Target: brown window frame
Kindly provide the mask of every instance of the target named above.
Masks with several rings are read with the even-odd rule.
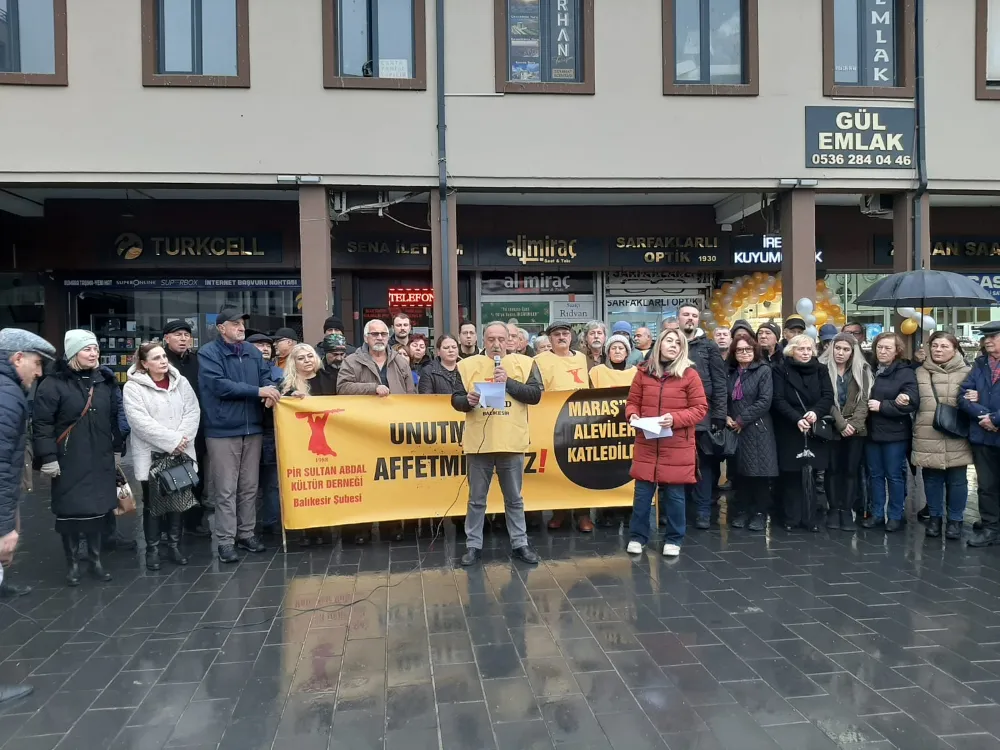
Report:
[[[679,83],[675,81],[676,67],[676,35],[675,30],[676,0],[662,0],[663,95],[724,96],[759,96],[759,43],[758,0],[744,0],[745,16],[741,21],[745,31],[744,60],[746,84],[723,84],[719,85],[695,83]]]
[[[583,67],[582,80],[578,83],[557,83],[551,82],[529,83],[508,81],[507,0],[494,0],[494,46],[495,68],[495,92],[503,94],[566,94],[595,95],[595,0],[581,0],[582,17]]]
[[[915,30],[916,20],[914,0],[895,0],[896,19],[898,59],[901,63],[901,67],[897,66],[901,84],[897,86],[859,86],[835,83],[834,0],[822,0],[822,45],[823,67],[823,96],[831,97],[889,99],[910,99],[915,97]]]
[[[201,87],[224,88],[250,88],[249,13],[249,0],[236,0],[237,38],[237,76],[177,74],[160,74],[156,72],[157,63],[158,19],[156,0],[141,0],[142,74],[142,84],[146,87]]]
[[[338,69],[338,58],[337,43],[339,32],[337,25],[337,0],[322,0],[323,86],[328,89],[367,89],[390,90],[427,90],[427,53],[426,0],[413,0],[414,18],[414,76],[410,78],[369,78],[357,76],[340,76]]]
[[[68,86],[68,58],[67,4],[66,0],[52,0],[54,11],[54,37],[55,73],[47,73],[0,72],[0,85]]]
[[[987,74],[988,44],[987,28],[989,17],[989,7],[988,0],[976,0],[975,21],[975,59],[976,71],[975,94],[977,100],[1000,100],[1000,84],[990,85]]]

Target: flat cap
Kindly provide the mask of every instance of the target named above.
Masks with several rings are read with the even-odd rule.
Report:
[[[55,348],[43,338],[32,332],[17,328],[5,328],[0,331],[0,352],[14,353],[18,352],[38,354],[48,359],[54,359],[56,354]]]

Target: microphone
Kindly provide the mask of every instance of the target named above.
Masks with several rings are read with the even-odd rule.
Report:
[[[498,355],[494,355],[494,362],[495,368],[499,368],[501,365],[501,357]]]

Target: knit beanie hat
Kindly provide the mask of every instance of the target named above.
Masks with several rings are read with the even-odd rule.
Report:
[[[605,354],[608,354],[610,347],[613,343],[620,343],[624,345],[628,353],[630,354],[632,349],[632,345],[628,337],[622,334],[615,334],[609,337],[605,345]]]
[[[83,349],[91,345],[97,345],[98,341],[94,333],[86,330],[74,329],[66,332],[64,339],[64,348],[66,359],[71,360]]]
[[[343,332],[345,331],[344,323],[340,319],[330,315],[324,322],[324,331],[334,329]]]
[[[322,343],[322,347],[326,353],[341,351],[346,351],[346,337],[342,334],[335,333],[325,336]]]

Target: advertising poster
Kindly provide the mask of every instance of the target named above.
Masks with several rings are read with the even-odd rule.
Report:
[[[539,0],[510,0],[508,4],[509,71],[509,81],[525,83],[541,82],[541,30]]]
[[[283,526],[290,530],[392,520],[463,515],[467,507],[466,459],[462,447],[465,416],[451,408],[449,396],[390,396],[386,398],[343,396],[282,400],[275,409]],[[635,431],[625,423],[626,387],[543,393],[541,403],[530,407],[530,445],[525,457],[523,496],[526,511],[565,508],[631,506],[633,491],[630,473]],[[488,512],[503,512],[503,499],[497,482],[492,483]]]

